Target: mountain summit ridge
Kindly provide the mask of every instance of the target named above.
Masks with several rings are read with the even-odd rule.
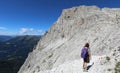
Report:
[[[82,59],[80,57],[80,53],[82,48],[86,42],[89,42],[90,44],[91,51],[93,55],[105,55],[110,58],[111,58],[109,62],[108,63],[114,62],[112,64],[111,73],[114,72],[114,68],[113,68],[118,61],[119,63],[119,56],[117,58],[118,53],[119,52],[117,52],[120,46],[120,28],[120,8],[100,8],[96,6],[78,6],[80,7],[75,7],[67,9],[64,9],[61,15],[58,19],[50,28],[40,40],[37,45],[35,50],[33,50],[32,54],[31,52],[25,62],[21,68],[18,73],[42,73],[42,71],[50,70],[58,66],[67,62],[68,61],[73,61],[78,59]],[[105,68],[107,66],[107,63],[105,63],[106,66],[102,65],[99,66],[104,67],[104,68],[105,69],[99,69],[99,71],[105,71],[105,73],[107,73],[107,69],[109,68]],[[106,59],[102,59],[104,60],[100,62],[106,62]],[[51,72],[45,72],[48,73],[53,73]],[[117,55],[113,55],[114,54],[115,54]],[[97,67],[96,70],[98,69]],[[63,72],[58,72],[61,73]],[[95,73],[97,72],[92,72]]]

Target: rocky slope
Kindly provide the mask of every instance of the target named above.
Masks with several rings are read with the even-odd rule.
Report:
[[[120,72],[119,67],[120,69],[120,55],[119,57],[120,49],[120,9],[118,8],[103,8],[101,9],[95,6],[78,6],[80,7],[75,7],[67,9],[64,9],[61,15],[58,19],[53,25],[45,34],[39,42],[35,50],[33,50],[32,54],[31,52],[25,62],[21,68],[18,73],[77,73],[74,69],[79,69],[75,67],[79,67],[79,66],[72,66],[76,68],[73,68],[73,69],[69,67],[70,65],[65,63],[69,62],[73,65],[76,63],[82,67],[81,63],[77,63],[77,61],[81,60],[80,55],[81,50],[85,43],[88,42],[90,43],[90,47],[93,55],[98,56],[96,55],[102,56],[104,55],[103,59],[101,61],[94,65],[94,71],[93,69],[91,73],[100,73],[104,72],[108,73]],[[61,69],[59,68],[61,65],[65,65],[61,72],[60,70],[52,72],[50,71],[55,68]],[[69,72],[65,72],[66,68],[68,71]],[[81,69],[80,72],[81,73]]]

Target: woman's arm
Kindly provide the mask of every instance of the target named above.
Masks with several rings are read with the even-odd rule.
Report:
[[[90,47],[88,51],[90,60],[92,59],[91,54],[92,56],[91,52]]]

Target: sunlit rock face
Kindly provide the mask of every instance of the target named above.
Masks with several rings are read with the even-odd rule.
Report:
[[[38,43],[36,49],[33,50],[33,52],[31,52],[25,62],[21,68],[18,73],[45,73],[44,71],[48,71],[46,73],[63,73],[61,72],[51,72],[52,69],[57,67],[70,61],[72,62],[80,59],[80,53],[82,48],[86,42],[89,42],[92,55],[98,55],[100,56],[105,55],[109,57],[110,59],[109,63],[113,66],[109,69],[111,70],[109,73],[115,72],[114,68],[115,68],[117,63],[119,63],[120,59],[119,52],[120,54],[120,9],[118,8],[103,8],[101,9],[95,6],[78,6],[80,7],[75,7],[63,10],[61,15],[58,19],[50,28],[44,35],[40,41]],[[103,64],[102,67],[104,67],[104,70],[103,68],[98,71],[104,71],[104,72],[108,70],[108,64]],[[101,63],[106,61],[106,56]],[[97,66],[102,66],[99,63]],[[96,73],[98,72],[94,72],[92,73]],[[75,73],[77,72],[72,72]]]

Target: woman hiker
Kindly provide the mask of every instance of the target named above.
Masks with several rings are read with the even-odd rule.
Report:
[[[83,71],[87,71],[87,63],[89,63],[91,58],[91,52],[89,47],[89,43],[86,43],[81,52],[81,56],[83,59]]]

